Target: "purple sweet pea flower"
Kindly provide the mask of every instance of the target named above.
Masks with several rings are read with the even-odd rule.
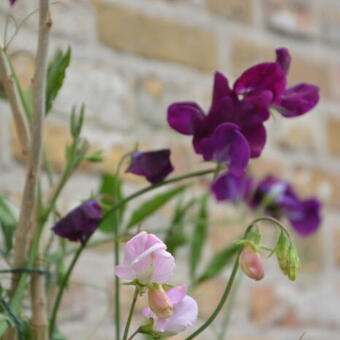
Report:
[[[230,201],[234,203],[237,203],[241,201],[247,201],[250,195],[252,188],[253,180],[251,177],[243,176],[235,176],[229,172],[222,175],[214,181],[211,187],[212,192],[214,193],[215,197],[218,201]]]
[[[122,279],[128,281],[138,280],[140,283],[145,284],[155,283],[160,284],[167,283],[171,277],[175,267],[175,261],[172,255],[166,251],[166,245],[158,238],[153,234],[149,234],[145,232],[140,232],[125,244],[124,249],[124,259],[123,264],[116,266],[115,271],[116,275]]]
[[[16,2],[18,0],[9,0],[10,4],[13,6]]]
[[[172,313],[170,317],[166,318],[159,318],[149,307],[144,310],[144,316],[151,318],[155,321],[154,326],[154,330],[162,335],[167,336],[171,336],[182,332],[189,327],[193,326],[197,319],[198,315],[198,307],[196,301],[191,297],[187,295],[187,287],[183,286],[176,286],[176,287],[169,289],[166,293],[173,307]]]
[[[75,242],[79,241],[84,242],[96,229],[102,217],[102,211],[101,207],[97,201],[93,200],[90,200],[83,203],[71,211],[65,216],[55,224],[55,225],[52,229],[58,236],[63,237]]]
[[[132,173],[136,175],[144,176],[150,183],[155,184],[162,181],[165,178],[174,170],[170,160],[170,150],[165,149],[163,150],[154,151],[146,152],[137,152],[133,153],[130,165],[126,171]]]
[[[295,230],[302,236],[307,236],[316,232],[320,225],[321,221],[320,213],[321,205],[319,201],[315,198],[304,200],[302,200],[298,197],[289,184],[272,176],[268,176],[264,180],[260,182],[255,190],[250,204],[253,208],[262,207],[265,209],[265,213],[276,218],[286,217],[290,222]]]

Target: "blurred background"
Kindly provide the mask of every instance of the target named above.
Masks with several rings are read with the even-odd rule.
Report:
[[[58,97],[54,112],[48,117],[45,132],[45,147],[57,175],[64,166],[64,147],[70,139],[67,126],[71,106],[86,103],[87,120],[84,133],[94,149],[103,149],[105,158],[101,164],[84,165],[65,190],[60,208],[64,212],[96,190],[100,172],[113,172],[121,156],[132,149],[137,141],[143,150],[170,147],[177,175],[203,167],[199,157],[193,153],[190,138],[174,133],[166,123],[167,106],[174,101],[198,101],[205,109],[209,107],[214,70],[222,71],[232,81],[246,68],[258,62],[274,60],[276,47],[288,47],[294,59],[289,77],[290,83],[307,82],[319,85],[321,89],[321,102],[315,110],[306,116],[290,120],[277,117],[268,124],[268,142],[261,159],[250,162],[253,172],[260,177],[272,173],[292,182],[302,196],[317,195],[324,203],[322,228],[315,236],[297,239],[303,266],[298,280],[292,284],[278,271],[275,261],[268,261],[265,280],[256,283],[244,278],[240,280],[235,307],[226,335],[227,340],[296,340],[338,340],[340,332],[340,132],[340,0],[59,0],[53,4],[53,26],[50,50],[52,57],[57,48],[72,47],[72,59],[63,88]],[[112,314],[113,270],[111,244],[87,252],[76,270],[72,284],[65,298],[61,315],[62,329],[70,339],[113,339]],[[7,102],[0,101],[0,190],[18,203],[23,185],[24,169]],[[36,44],[36,15],[32,14],[10,45],[16,69],[25,87],[29,87],[33,70],[33,55]],[[227,273],[204,283],[194,292],[199,304],[202,318],[206,318],[215,306],[223,290]],[[207,258],[235,239],[244,226],[237,223],[218,223],[210,228],[206,254]],[[0,4],[1,35],[9,13],[19,22],[36,9],[37,1],[21,0],[11,10],[4,0]],[[234,212],[225,204],[211,204],[211,220],[224,221]],[[147,225],[160,228],[169,220],[172,209],[167,208]],[[127,192],[147,183],[134,176],[125,176]],[[215,339],[214,330],[202,335],[200,339]],[[13,21],[9,21],[7,35],[13,34]],[[124,294],[129,297],[129,289],[124,287]]]

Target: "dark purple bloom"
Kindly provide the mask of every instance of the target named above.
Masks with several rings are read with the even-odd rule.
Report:
[[[243,176],[235,176],[229,172],[222,175],[213,182],[211,189],[215,196],[218,201],[230,201],[236,203],[242,201],[247,201],[250,195],[252,188],[253,181],[251,177]]]
[[[71,211],[65,216],[55,224],[55,225],[52,229],[58,236],[66,238],[72,241],[77,241],[84,242],[96,229],[102,217],[102,211],[101,207],[97,201],[94,200],[90,200],[83,203]]]
[[[15,4],[17,0],[9,0],[10,4],[13,5]]]
[[[130,164],[126,172],[132,173],[136,175],[144,176],[150,183],[154,184],[160,182],[170,174],[174,169],[171,163],[170,158],[170,150],[166,149],[162,150],[146,152],[137,152],[133,153]]]
[[[279,219],[283,217],[287,218],[295,229],[300,235],[307,236],[315,232],[319,227],[321,222],[320,211],[321,207],[320,202],[316,199],[301,200],[296,194],[289,184],[272,176],[269,176],[260,182],[254,192],[250,205],[254,208],[263,208],[266,214]]]
[[[196,153],[204,155],[202,141],[207,138],[211,137],[217,127],[224,123],[232,123],[238,126],[249,145],[251,158],[259,157],[265,145],[266,139],[266,131],[263,123],[270,118],[270,107],[274,108],[286,117],[293,117],[301,115],[315,107],[319,100],[318,87],[303,83],[287,89],[287,75],[290,66],[291,56],[286,48],[276,49],[276,61],[255,65],[244,72],[236,81],[232,89],[227,79],[220,73],[216,72],[214,82],[211,107],[207,114],[195,103],[189,102],[175,103],[169,106],[168,113],[168,123],[175,130],[183,134],[193,136],[193,143]]]

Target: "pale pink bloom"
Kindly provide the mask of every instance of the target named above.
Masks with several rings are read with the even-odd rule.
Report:
[[[150,234],[145,232],[140,232],[125,244],[124,251],[124,260],[122,265],[115,266],[115,274],[122,279],[128,281],[138,280],[142,284],[156,283],[161,284],[168,282],[175,268],[175,261],[172,255],[166,251],[166,245],[158,238],[154,234]]]
[[[245,247],[242,251],[240,258],[240,264],[243,271],[247,276],[255,280],[261,280],[264,276],[264,272],[261,255],[248,247]]]
[[[159,332],[164,335],[169,336],[174,335],[183,331],[187,328],[193,326],[197,319],[198,313],[198,307],[196,301],[190,296],[186,295],[187,291],[187,287],[183,286],[176,286],[176,287],[169,289],[166,293],[173,307],[172,315],[167,318],[158,318],[155,313],[153,313],[149,307],[144,310],[144,316],[154,319],[154,330]]]

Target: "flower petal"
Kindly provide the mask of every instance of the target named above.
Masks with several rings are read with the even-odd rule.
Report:
[[[298,116],[304,114],[312,109],[318,104],[319,100],[319,89],[317,86],[310,84],[302,83],[286,90],[284,92],[279,103],[275,107],[282,115],[288,118]]]
[[[242,132],[248,142],[250,150],[250,157],[252,158],[256,158],[260,156],[264,148],[266,141],[266,130],[263,124],[259,124],[261,125],[251,127],[247,127],[242,129]]]
[[[196,302],[193,298],[189,296],[185,296],[182,301],[175,305],[174,307],[172,316],[166,319],[157,320],[156,325],[156,330],[167,335],[173,335],[179,333],[183,331],[187,328],[193,326],[197,319],[198,313],[198,307]]]
[[[216,179],[212,185],[211,189],[215,196],[218,201],[231,201],[236,203],[241,200],[246,199],[249,195],[252,187],[253,179],[241,176],[235,176],[229,172]]]
[[[132,173],[136,175],[144,176],[150,183],[154,184],[160,182],[170,174],[174,169],[171,163],[170,158],[170,150],[166,149],[161,150],[146,152],[135,152],[132,156],[131,162],[126,172]]]
[[[246,95],[266,90],[272,91],[273,95],[273,102],[277,103],[286,86],[286,78],[284,73],[278,63],[261,63],[250,68],[243,73],[236,81],[234,87],[234,91],[238,94],[242,95]]]
[[[186,286],[182,285],[181,286],[177,286],[170,289],[166,292],[169,298],[173,305],[175,305],[182,301],[185,296],[186,296],[188,289]]]
[[[287,75],[290,67],[291,61],[291,57],[289,52],[287,48],[280,48],[276,50],[276,61],[280,66],[283,72]]]
[[[217,127],[211,136],[203,139],[200,143],[200,148],[202,151],[203,156],[206,161],[215,160],[220,164],[229,164],[229,171],[234,174],[239,176],[243,174],[248,163],[249,157],[250,156],[248,143],[246,139],[235,124],[229,123],[224,123]]]
[[[217,109],[224,97],[233,95],[232,94],[232,92],[229,86],[229,84],[228,80],[223,74],[219,72],[215,72],[214,83],[212,101],[211,111]]]
[[[204,114],[202,110],[196,103],[192,102],[183,102],[181,103],[175,103],[169,106],[167,119],[170,126],[175,130],[180,133],[187,135],[192,135],[195,130],[195,126],[201,122],[204,118]]]
[[[320,209],[321,206],[319,201],[313,198],[301,202],[299,210],[291,211],[289,212],[288,217],[291,223],[294,228],[300,235],[304,236],[308,236],[316,232],[319,227],[321,222]]]

